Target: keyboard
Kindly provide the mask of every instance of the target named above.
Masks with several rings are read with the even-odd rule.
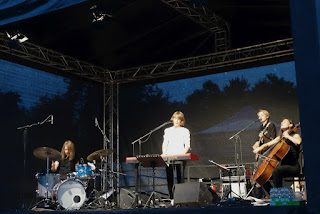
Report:
[[[161,155],[164,161],[179,161],[186,160],[184,161],[191,160],[199,160],[199,156],[191,153],[185,153],[187,154],[175,155]],[[127,157],[126,159],[126,163],[131,164],[139,163],[138,162],[137,157]],[[160,155],[154,154],[156,155],[149,154],[145,155],[141,155],[138,157],[155,157]]]

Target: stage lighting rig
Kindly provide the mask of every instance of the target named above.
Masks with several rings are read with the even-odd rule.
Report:
[[[23,34],[22,34],[18,32],[14,34],[11,34],[6,31],[6,34],[11,41],[15,41],[21,43],[22,43],[28,40],[28,37]]]
[[[112,18],[112,15],[105,13],[96,5],[94,5],[90,7],[90,10],[93,17],[92,23],[98,22],[102,22],[105,18],[106,17]]]

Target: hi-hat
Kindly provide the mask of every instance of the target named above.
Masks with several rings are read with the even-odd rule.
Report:
[[[36,149],[33,152],[33,153],[37,158],[45,160],[47,159],[47,157],[52,160],[57,160],[61,157],[61,153],[58,151],[54,149],[47,147],[40,147]]]
[[[88,161],[99,160],[103,157],[105,157],[105,156],[110,154],[114,151],[111,149],[106,149],[108,150],[101,149],[103,150],[99,150],[94,152],[90,154],[87,158]]]

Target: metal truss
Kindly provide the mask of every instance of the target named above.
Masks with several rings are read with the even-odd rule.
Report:
[[[0,33],[0,54],[9,58],[16,57],[23,60],[44,66],[47,68],[52,69],[58,74],[71,73],[69,74],[76,75],[88,79],[99,82],[108,82],[113,81],[113,73],[107,69],[102,68],[80,60],[62,54],[57,52],[34,44],[30,42],[26,42],[20,43],[18,41],[9,39],[4,33]]]
[[[112,149],[113,153],[110,154],[107,159],[107,166],[105,166],[106,177],[103,181],[108,183],[104,186],[104,191],[108,190],[120,192],[120,180],[119,173],[114,173],[114,168],[116,172],[120,172],[119,134],[119,85],[112,82],[110,83],[104,83],[104,113],[103,111],[104,118],[103,122],[104,126],[103,128],[104,132],[109,134],[108,138],[104,139],[104,149]],[[119,196],[116,201],[119,202]]]
[[[238,65],[244,64],[243,65],[266,60],[274,60],[286,57],[293,57],[294,52],[293,47],[293,42],[292,38],[287,38],[289,39],[280,40],[247,47],[241,48],[215,53],[193,57],[153,64],[121,70],[116,71],[116,80],[121,83],[132,82],[171,76],[181,75],[190,73],[194,73],[196,75],[202,75],[198,72],[215,70],[214,74],[219,72],[220,67],[223,72],[222,68],[231,66],[231,69]]]
[[[229,25],[224,19],[216,15],[214,12],[207,8],[202,4],[197,4],[193,3],[189,0],[161,0],[161,1],[185,15],[208,30],[215,34],[215,39],[215,52],[224,51],[230,49],[231,45]]]
[[[202,75],[198,72],[204,71],[217,70],[211,73],[217,73],[219,68],[234,66],[242,64],[245,65],[253,62],[278,59],[289,56],[293,58],[293,42],[292,38],[281,40],[225,51],[181,59],[158,63],[115,71],[111,71],[76,59],[59,53],[55,51],[35,45],[29,42],[19,43],[13,48],[10,46],[10,39],[0,32],[0,54],[7,56],[15,56],[19,59],[22,59],[26,62],[32,62],[43,65],[46,68],[52,68],[58,74],[62,76],[67,73],[98,82],[112,84],[133,82],[172,76],[191,73],[195,75]]]

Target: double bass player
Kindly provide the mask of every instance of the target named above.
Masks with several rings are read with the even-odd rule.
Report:
[[[285,143],[289,146],[288,151],[272,172],[272,178],[274,187],[282,187],[282,181],[284,177],[295,176],[299,175],[300,171],[300,165],[298,159],[299,159],[300,145],[302,142],[300,135],[294,132],[295,126],[292,120],[288,119],[289,118],[284,118],[281,123],[279,133],[277,137],[269,142],[262,145],[254,149],[253,152],[256,154],[260,153],[261,151],[271,147],[279,143]],[[271,185],[266,185],[270,182],[267,182],[263,187],[268,186],[267,191],[270,192]]]

